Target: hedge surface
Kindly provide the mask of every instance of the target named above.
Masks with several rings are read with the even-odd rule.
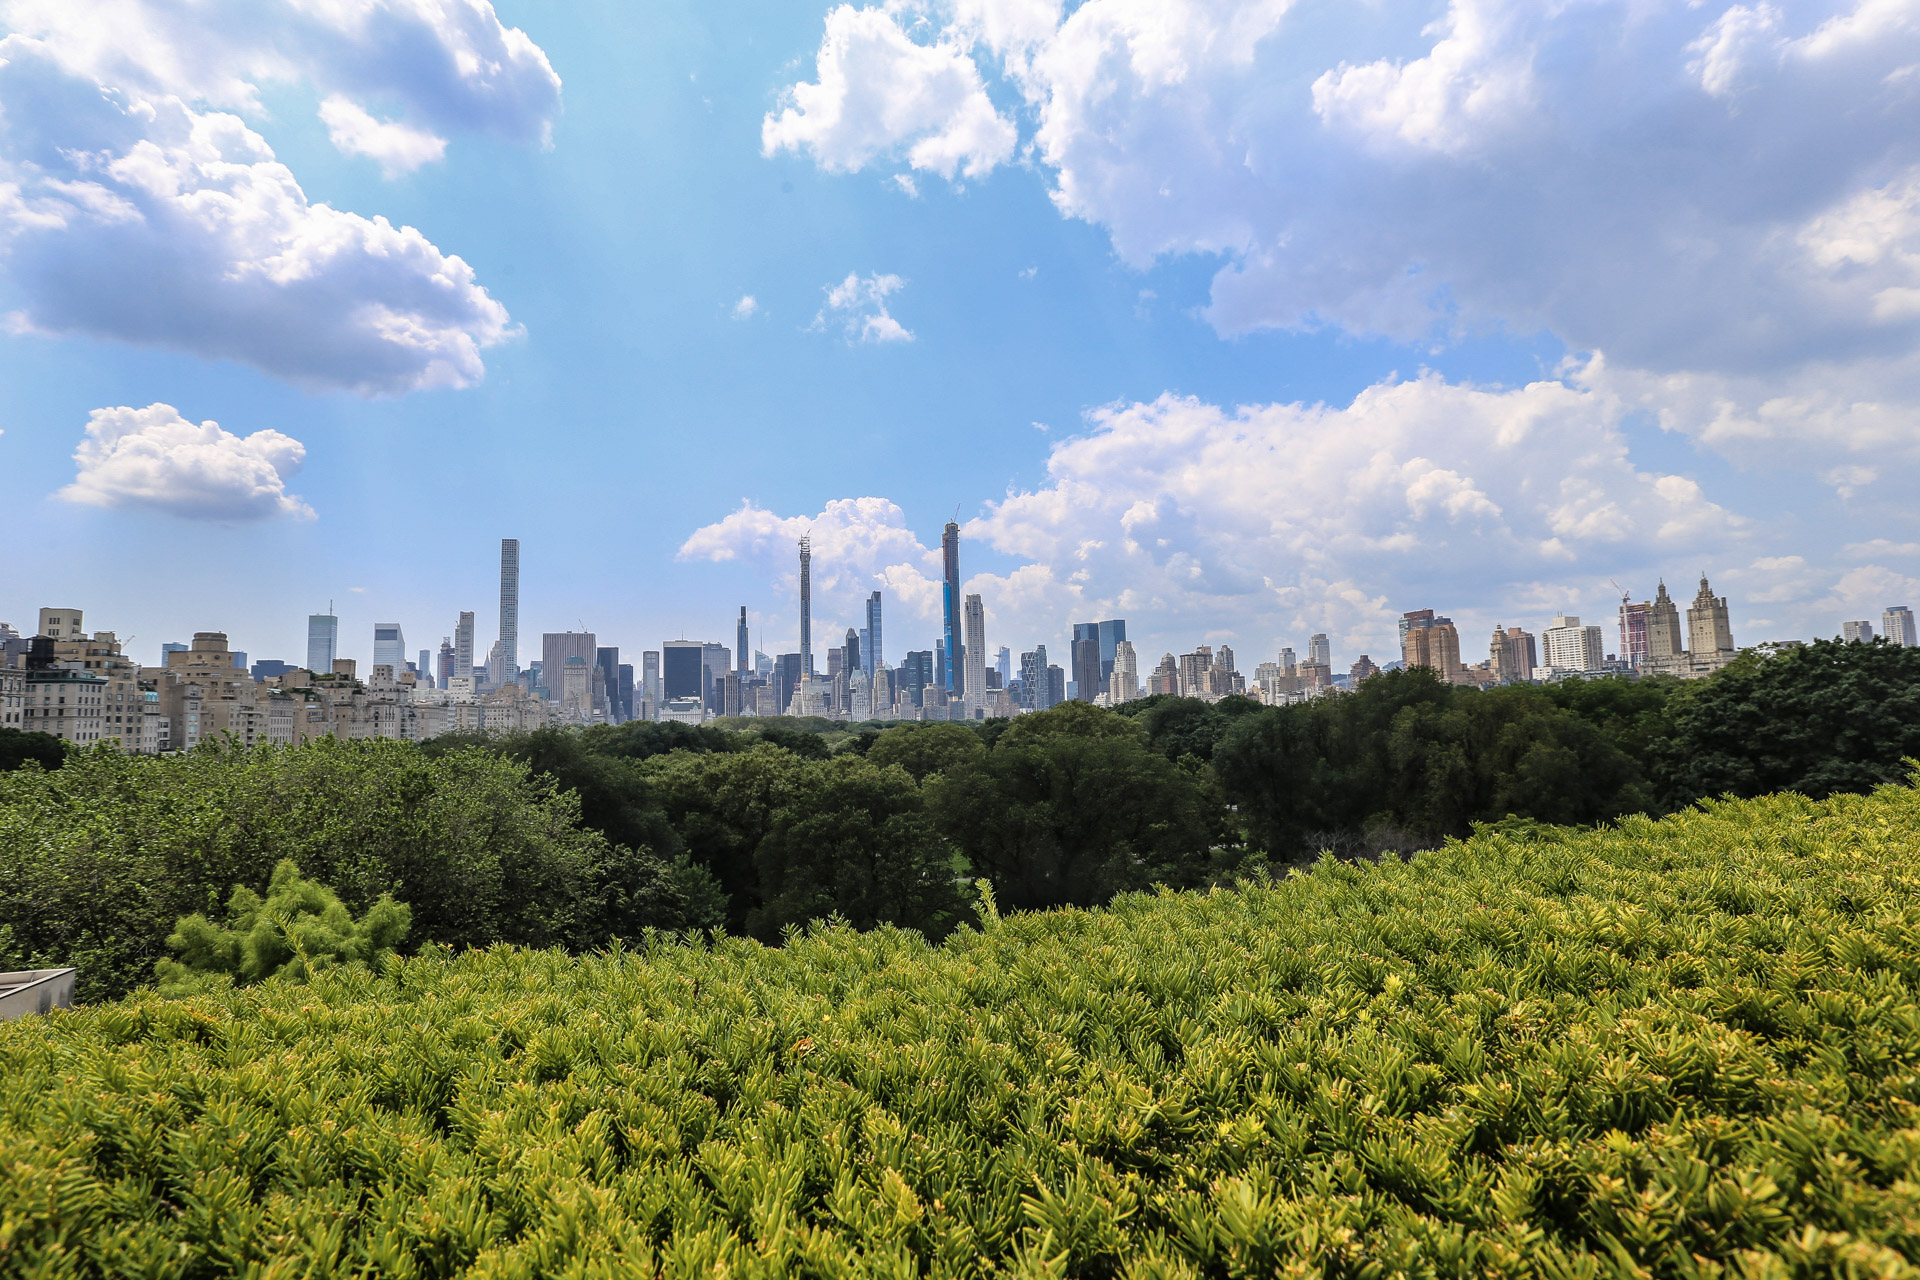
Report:
[[[9,1276],[1363,1276],[1911,1276],[1920,1253],[1920,862],[1920,793],[1890,787],[1873,795],[1736,801],[1608,831],[1492,830],[1405,863],[1321,866],[1279,884],[1211,894],[1127,896],[1108,909],[993,918],[934,947],[905,932],[818,928],[779,947],[666,941],[582,959],[510,948],[420,955],[376,975],[335,974],[167,1002],[152,996],[0,1027],[0,1273]]]

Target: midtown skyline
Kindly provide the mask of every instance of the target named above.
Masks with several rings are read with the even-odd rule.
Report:
[[[914,9],[672,0],[654,7],[370,3],[396,56],[374,59],[343,13],[267,0],[222,28],[216,9],[131,0],[108,29],[77,5],[10,6],[0,161],[22,198],[0,256],[0,485],[16,610],[61,597],[79,569],[147,642],[218,624],[262,652],[301,653],[301,619],[337,599],[346,646],[395,621],[417,651],[475,611],[485,660],[494,586],[483,548],[510,527],[528,544],[522,629],[580,621],[617,636],[722,635],[742,599],[770,619],[792,608],[791,541],[813,530],[820,625],[859,626],[864,595],[885,588],[896,627],[945,631],[940,540],[951,518],[970,548],[955,607],[980,594],[990,634],[1066,636],[1086,618],[1133,618],[1143,650],[1210,641],[1257,653],[1322,632],[1347,651],[1373,648],[1410,601],[1446,607],[1462,628],[1609,610],[1613,578],[1640,597],[1709,563],[1744,636],[1811,636],[1920,594],[1920,446],[1910,425],[1920,404],[1920,99],[1899,87],[1920,56],[1920,27],[1875,4],[1513,6],[1169,4],[1164,25],[1141,27],[1117,0]]]

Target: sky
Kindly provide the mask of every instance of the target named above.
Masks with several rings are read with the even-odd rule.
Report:
[[[306,615],[334,608],[345,655],[370,659],[375,621],[400,621],[411,649],[433,648],[471,608],[483,651],[495,636],[499,538],[521,539],[521,662],[543,632],[584,628],[632,653],[675,637],[731,642],[742,604],[766,653],[798,648],[796,539],[812,533],[817,651],[829,647],[882,589],[889,661],[937,636],[940,528],[960,521],[964,590],[983,595],[990,648],[1066,650],[1073,622],[1126,617],[1143,666],[1201,643],[1233,645],[1243,670],[1326,631],[1337,663],[1394,657],[1397,615],[1430,607],[1455,618],[1469,662],[1496,624],[1538,629],[1563,612],[1609,627],[1622,592],[1645,600],[1663,578],[1684,607],[1707,572],[1741,643],[1825,635],[1920,594],[1920,0],[1764,4],[1591,0],[903,0],[860,7],[716,0],[551,4],[413,0],[0,0],[0,618],[29,630],[39,606],[77,607],[153,662],[162,643],[217,629],[254,658],[303,659]]]

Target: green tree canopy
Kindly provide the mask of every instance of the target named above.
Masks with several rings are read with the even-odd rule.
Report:
[[[836,914],[862,930],[887,923],[915,929],[937,940],[967,916],[966,899],[957,887],[956,855],[929,817],[916,781],[899,765],[882,766],[856,754],[808,765],[789,801],[776,810],[771,827],[755,854],[764,904],[747,920],[750,930],[761,937],[776,938],[785,927]]]
[[[67,744],[56,736],[36,731],[24,731],[7,727],[0,727],[0,772],[17,770],[30,760],[49,770],[60,768],[66,759]]]
[[[1121,891],[1160,882],[1178,884],[1190,881],[1207,865],[1209,842],[1198,781],[1149,749],[1135,726],[1114,713],[1080,703],[1017,719],[983,758],[932,777],[927,784],[928,804],[940,827],[960,845],[974,871],[990,879],[1000,906],[1013,909],[1099,904]]]
[[[1655,753],[1664,800],[1674,806],[1721,795],[1748,797],[1789,789],[1819,799],[1837,792],[1863,792],[1907,777],[1903,758],[1920,756],[1920,648],[1832,640],[1814,642],[1774,656],[1744,655],[1708,680],[1698,682],[1675,701],[1671,735]]]
[[[379,973],[386,958],[407,934],[411,924],[411,908],[383,894],[357,921],[331,889],[301,877],[298,866],[289,858],[275,867],[265,900],[245,885],[234,886],[224,927],[215,925],[199,913],[182,918],[166,943],[179,957],[155,962],[162,996],[190,995],[225,976],[243,985],[280,976],[302,981],[314,973],[334,968],[357,968]]]
[[[878,766],[899,765],[918,782],[959,765],[976,762],[985,756],[987,749],[979,734],[966,725],[947,722],[907,722],[886,730],[868,748],[866,757]]]

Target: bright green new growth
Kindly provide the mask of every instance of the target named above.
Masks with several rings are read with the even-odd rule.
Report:
[[[227,926],[216,926],[200,914],[183,917],[167,942],[180,959],[162,959],[155,964],[162,997],[180,997],[209,989],[225,977],[246,985],[280,975],[301,982],[318,973],[343,967],[378,973],[411,926],[411,908],[383,894],[357,922],[330,888],[302,878],[293,860],[282,860],[274,869],[266,900],[243,885],[235,887],[229,901]]]
[[[973,1278],[1600,1277],[1908,1277],[1920,1256],[1920,791],[1891,788],[1819,801],[1786,794],[1584,831],[1516,823],[1404,862],[1340,865],[1237,891],[1124,895],[1105,910],[1005,914],[931,945],[914,933],[818,926],[776,949],[738,938],[571,958],[560,951],[434,949],[373,974],[349,970],[167,1002],[150,996],[0,1026],[0,1276],[325,1277]]]

